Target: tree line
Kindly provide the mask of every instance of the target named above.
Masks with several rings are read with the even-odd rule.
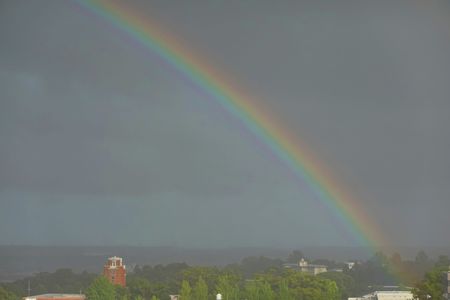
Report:
[[[205,277],[212,283],[208,284],[201,274],[206,272],[204,268],[188,271],[193,272],[199,277],[188,276],[180,282],[177,290],[165,290],[164,285],[153,285],[150,281],[140,278],[133,278],[128,285],[127,289],[113,286],[103,277],[99,277],[86,289],[86,295],[89,300],[155,300],[168,299],[170,294],[178,294],[182,300],[202,300],[215,299],[216,293],[221,293],[224,300],[238,300],[242,299],[255,300],[292,300],[296,299],[307,300],[341,300],[340,290],[334,281],[291,270],[273,271],[258,275],[250,279],[243,280],[239,275],[228,273],[214,274],[214,279]]]
[[[215,294],[220,292],[226,300],[240,299],[281,300],[315,300],[328,299],[335,300],[346,299],[350,296],[359,296],[372,291],[378,286],[393,285],[415,286],[414,292],[420,299],[437,291],[442,283],[432,284],[450,264],[448,256],[441,256],[434,260],[430,258],[422,251],[418,253],[414,260],[403,260],[397,253],[389,257],[379,252],[367,261],[356,263],[352,269],[347,269],[345,265],[329,260],[317,260],[311,262],[326,265],[330,268],[341,268],[343,272],[327,272],[315,276],[284,268],[283,262],[296,262],[305,256],[299,251],[295,251],[285,260],[262,257],[246,257],[239,263],[226,266],[222,268],[191,266],[184,263],[150,266],[137,266],[127,276],[127,288],[122,288],[111,284],[103,277],[88,272],[76,273],[69,269],[62,269],[52,273],[42,273],[10,283],[0,285],[0,299],[13,300],[26,295],[29,281],[32,288],[32,294],[52,293],[85,293],[89,300],[158,300],[169,299],[169,295],[177,294],[184,300],[215,299]]]

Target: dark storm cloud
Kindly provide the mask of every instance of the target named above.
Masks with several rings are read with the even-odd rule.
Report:
[[[201,245],[275,245],[344,244],[349,241],[334,226],[331,214],[315,203],[315,197],[306,186],[293,181],[284,167],[208,99],[185,84],[153,56],[132,44],[119,32],[101,20],[83,12],[75,3],[55,1],[6,1],[1,4],[0,15],[0,217],[1,243],[107,243]],[[449,6],[444,2],[431,2],[427,5],[408,1],[344,1],[338,5],[325,1],[194,1],[190,2],[136,1],[131,4],[175,34],[241,85],[287,124],[291,131],[305,140],[345,183],[357,191],[363,205],[397,244],[448,244],[442,237],[450,222],[446,212],[450,210],[450,161],[446,158],[450,150],[449,118],[450,39]],[[36,215],[60,216],[68,212],[74,212],[60,228],[55,229],[50,221],[32,219]],[[126,212],[128,221],[122,224],[96,219],[102,212],[114,217]],[[77,214],[85,214],[86,221],[78,231]],[[106,234],[111,227],[119,231],[121,237]],[[17,215],[27,219],[27,223],[18,223]]]

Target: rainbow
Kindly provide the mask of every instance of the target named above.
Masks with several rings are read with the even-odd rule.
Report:
[[[266,110],[254,99],[244,92],[217,69],[191,51],[172,35],[166,32],[162,28],[127,5],[127,1],[107,0],[79,0],[78,3],[89,12],[106,20],[122,31],[146,49],[156,55],[180,74],[191,83],[208,95],[237,120],[253,135],[269,148],[279,161],[286,165],[299,181],[305,182],[313,191],[321,205],[326,206],[345,226],[360,245],[375,249],[388,244],[383,235],[355,198],[331,175],[331,171],[323,164],[315,156],[301,140],[293,133],[283,127],[273,114]]]

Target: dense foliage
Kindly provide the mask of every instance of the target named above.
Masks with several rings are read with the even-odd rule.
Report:
[[[417,255],[414,260],[403,260],[399,254],[395,253],[389,258],[380,252],[376,253],[372,258],[365,262],[356,264],[354,268],[345,273],[355,280],[354,294],[363,294],[374,290],[378,287],[395,285],[407,287],[411,287],[417,284],[425,275],[425,273],[431,270],[435,267],[441,267],[448,268],[450,261],[448,257],[443,255],[439,256],[437,260],[430,259],[422,250]]]
[[[10,291],[9,291],[4,288],[0,286],[0,299],[3,300],[18,300],[19,298],[19,297]]]
[[[431,271],[426,273],[424,279],[418,283],[416,285],[413,290],[413,293],[416,299],[420,300],[437,299],[444,299],[443,292],[447,286],[446,276],[446,272],[449,271],[448,263],[447,266],[442,266],[437,263],[435,268]]]
[[[103,276],[95,279],[86,291],[86,295],[87,299],[92,300],[115,300],[116,298],[116,291],[115,286],[111,283],[104,277]]]
[[[177,294],[182,296],[183,300],[200,300],[215,299],[215,294],[220,292],[225,300],[253,299],[262,300],[320,300],[325,299],[338,300],[367,293],[378,286],[399,284],[410,285],[416,284],[415,292],[419,299],[426,299],[427,295],[436,296],[440,288],[439,273],[450,264],[448,257],[442,255],[434,262],[423,252],[419,252],[413,261],[404,260],[397,254],[387,257],[381,253],[377,253],[367,261],[358,263],[350,270],[343,264],[327,260],[317,260],[313,262],[325,265],[331,269],[340,269],[342,270],[323,273],[315,276],[284,268],[282,260],[263,257],[247,257],[238,264],[229,265],[224,268],[199,266],[190,266],[184,263],[150,266],[137,266],[127,277],[127,287],[123,288],[111,285],[107,280],[97,275],[84,272],[80,274],[75,273],[68,269],[62,269],[52,273],[39,273],[31,277],[8,284],[3,284],[0,288],[0,299],[15,300],[26,294],[29,280],[33,294],[53,292],[75,293],[84,292],[90,300],[150,300],[169,299],[169,295]],[[294,251],[286,261],[294,262],[305,256],[299,251]],[[422,276],[434,267],[438,268],[424,277]]]
[[[50,292],[57,293],[79,293],[84,291],[98,275],[84,272],[78,274],[69,269],[59,269],[52,273],[46,272],[37,273],[33,276],[18,280],[12,283],[6,284],[2,286],[12,293],[21,297],[27,295],[28,288],[28,284],[30,284],[32,294],[42,294]]]

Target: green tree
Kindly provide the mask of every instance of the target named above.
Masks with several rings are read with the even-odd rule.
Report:
[[[317,276],[314,276],[303,273],[290,270],[286,270],[282,276],[288,283],[291,294],[294,299],[322,300],[326,299],[329,300],[340,300],[339,290],[335,282],[330,280],[321,278]]]
[[[46,272],[37,273],[32,276],[17,280],[11,283],[6,284],[2,287],[6,288],[17,295],[23,295],[27,294],[28,282],[29,280],[30,282],[33,294],[44,294],[50,291],[57,293],[79,293],[80,290],[85,291],[89,285],[93,282],[97,275],[84,272],[77,274],[69,269],[59,269],[52,273]]]
[[[92,300],[115,300],[116,296],[116,290],[114,285],[108,281],[105,277],[101,276],[94,280],[94,282],[90,285],[86,291],[86,293],[87,299]]]
[[[273,291],[271,286],[267,281],[263,281],[263,279],[255,279],[257,280],[248,281],[245,286],[245,294],[247,299],[250,300],[274,300],[276,296],[274,291]]]
[[[127,280],[127,286],[130,293],[132,299],[137,297],[146,298],[148,299],[153,293],[153,291],[151,283],[146,279],[141,277],[136,277],[134,276]]]
[[[115,287],[115,299],[118,300],[128,300],[130,295],[129,294],[129,290],[121,286],[117,285]]]
[[[0,299],[5,300],[18,300],[19,298],[18,296],[11,292],[0,286]]]
[[[181,285],[180,296],[181,300],[195,300],[192,296],[192,290],[190,285],[188,281],[184,280],[183,280]]]
[[[197,282],[200,277],[205,281],[208,287],[214,287],[217,283],[218,278],[220,274],[220,272],[218,268],[214,267],[189,267],[181,272],[182,276],[183,279],[188,281],[193,285]]]
[[[325,272],[327,273],[322,273],[317,276],[320,278],[322,278],[330,280],[335,282],[339,290],[341,299],[347,299],[353,295],[357,294],[355,281],[352,277],[341,272]]]
[[[444,272],[448,270],[448,267],[439,267],[425,274],[425,278],[415,286],[413,290],[413,294],[415,299],[424,300],[430,299],[434,300],[438,300],[443,299],[443,294],[445,289],[444,278]]]
[[[170,293],[170,290],[176,291],[177,289],[176,285],[178,285],[177,280],[173,279],[172,282],[157,282],[152,284],[151,289],[151,293],[152,297],[153,295],[161,299],[163,299],[167,298]],[[170,287],[171,284],[174,287]]]
[[[245,295],[247,300],[259,300],[259,287],[257,281],[254,280],[246,282],[245,287]]]
[[[157,298],[157,297],[153,295],[151,299],[152,300],[159,300],[159,298]]]
[[[208,298],[208,287],[206,283],[201,276],[194,287],[193,291],[193,295],[195,300],[207,300]]]
[[[280,281],[279,288],[279,299],[282,300],[293,300],[293,299],[290,293],[288,284],[287,283],[284,279]]]
[[[259,288],[260,290],[260,300],[275,300],[275,294],[270,284],[266,282],[262,282],[264,283],[261,283]]]
[[[223,300],[238,300],[239,298],[239,287],[237,282],[237,278],[235,278],[228,274],[227,275],[223,275],[219,276],[218,281],[216,288],[217,292],[221,294]]]

